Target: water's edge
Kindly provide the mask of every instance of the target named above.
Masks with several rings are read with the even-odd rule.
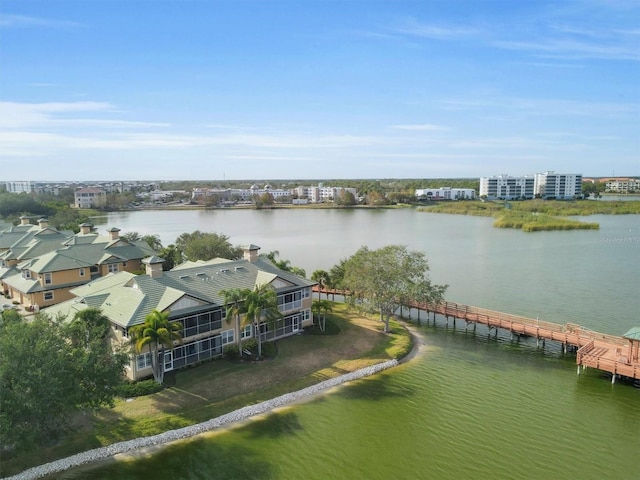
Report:
[[[287,405],[351,381],[367,377],[398,365],[398,360],[393,359],[333,378],[291,393],[284,394],[275,398],[253,405],[248,406],[201,423],[151,436],[125,441],[79,453],[71,456],[29,469],[10,477],[3,477],[3,480],[33,480],[57,473],[86,464],[143,448],[156,446],[188,438],[266,413],[276,408]]]

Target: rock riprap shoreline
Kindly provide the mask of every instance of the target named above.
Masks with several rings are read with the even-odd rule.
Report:
[[[319,383],[294,392],[284,394],[273,399],[245,407],[198,424],[169,431],[159,434],[116,443],[111,445],[90,450],[32,468],[11,477],[4,477],[4,480],[33,480],[96,461],[106,459],[113,456],[134,451],[142,448],[156,446],[183,439],[214,430],[270,411],[276,408],[293,403],[297,401],[322,392],[333,387],[378,373],[384,370],[398,365],[398,361],[394,359],[354,371]]]

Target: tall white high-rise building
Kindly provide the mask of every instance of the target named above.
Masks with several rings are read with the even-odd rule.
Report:
[[[544,173],[539,173],[535,175],[535,190],[537,194],[546,199],[573,199],[582,195],[582,174],[557,174],[551,170]]]
[[[480,177],[480,183],[479,194],[489,199],[499,199],[503,200],[518,199],[531,199],[535,197],[534,188],[534,184],[535,180],[533,175],[528,175],[517,177],[502,174],[497,176],[487,177]]]

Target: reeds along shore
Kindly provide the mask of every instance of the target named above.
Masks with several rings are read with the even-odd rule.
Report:
[[[508,212],[496,219],[493,226],[499,228],[514,228],[521,229],[526,232],[558,230],[595,229],[599,229],[599,223],[590,223],[550,216],[551,215],[522,212]]]
[[[527,232],[559,230],[594,229],[599,229],[598,223],[573,220],[564,217],[571,216],[586,216],[596,214],[640,214],[640,201],[561,201],[539,200],[527,200],[525,201],[462,201],[442,203],[420,208],[421,211],[439,213],[460,214],[478,216],[491,216],[495,218],[494,227],[501,228],[517,228]]]
[[[421,207],[420,211],[439,213],[463,214],[470,215],[493,216],[507,210],[513,212],[517,211],[544,214],[552,216],[585,216],[599,214],[640,214],[640,201],[596,201],[590,200],[568,201],[546,200],[536,199],[538,200],[510,201],[491,201],[469,200],[442,202],[436,202],[432,205]]]

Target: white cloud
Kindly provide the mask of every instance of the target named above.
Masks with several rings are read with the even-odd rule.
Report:
[[[592,43],[571,39],[547,39],[543,40],[537,41],[514,40],[516,41],[502,40],[493,42],[494,46],[504,49],[524,51],[528,51],[540,57],[547,58],[572,59],[574,60],[589,59],[627,60],[640,61],[640,50],[638,50],[637,45]]]
[[[443,126],[431,124],[400,124],[398,125],[392,125],[392,128],[401,130],[418,131],[445,131],[450,129]]]
[[[118,111],[113,105],[105,102],[86,102],[68,102],[30,103],[0,102],[0,128],[14,129],[19,128],[61,127],[76,126],[88,127],[92,126],[115,127],[162,127],[169,125],[165,123],[143,122],[112,119],[82,118],[68,118],[79,113],[112,114]]]
[[[628,116],[632,117],[637,114],[638,105],[626,103],[594,102],[557,99],[534,98],[499,96],[486,96],[482,99],[473,98],[469,99],[461,98],[440,100],[443,109],[455,111],[462,110],[506,111],[511,114],[525,112],[529,115],[557,117],[566,116],[601,117],[619,118]]]
[[[77,27],[81,25],[76,22],[64,20],[60,20],[23,15],[7,14],[0,14],[0,28],[14,28],[37,27],[59,28],[63,27]]]
[[[480,34],[481,30],[475,27],[446,25],[436,25],[421,22],[415,19],[409,19],[391,28],[394,32],[405,35],[423,38],[438,39],[447,40],[445,39],[465,38],[474,37]]]

